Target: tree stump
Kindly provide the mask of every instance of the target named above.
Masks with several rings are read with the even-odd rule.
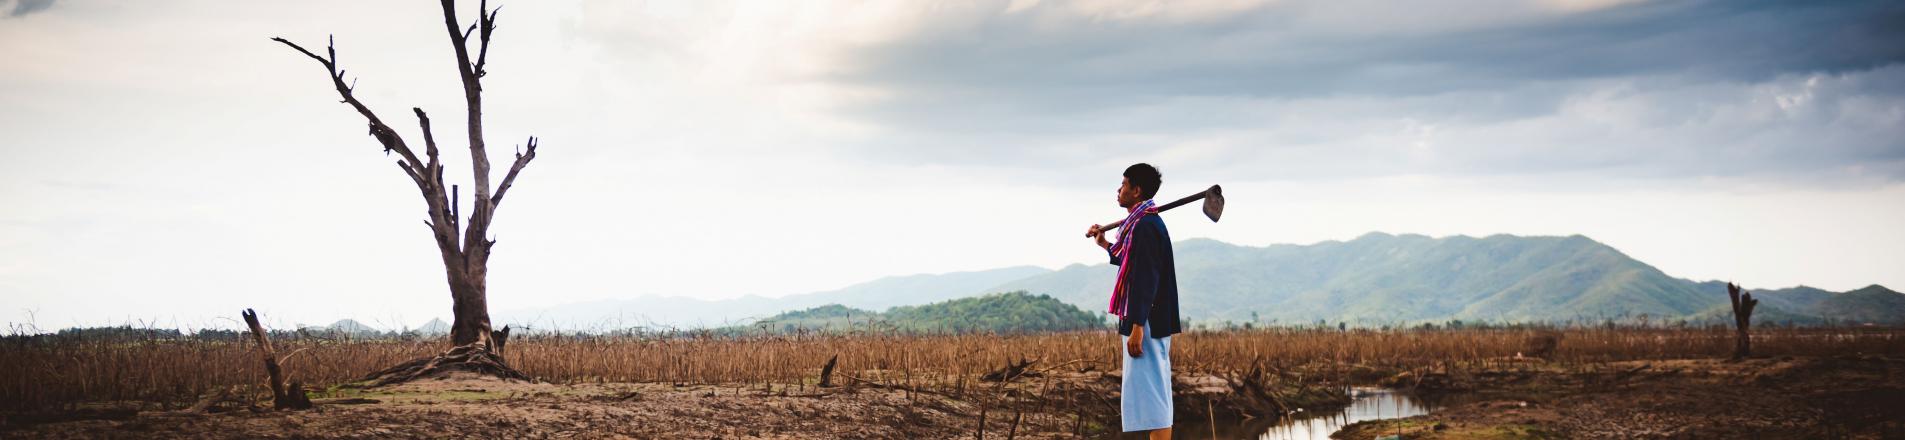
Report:
[[[832,356],[824,366],[820,374],[818,387],[823,388],[828,388],[834,386],[831,380],[831,376],[836,366],[838,356],[837,354]]]
[[[490,331],[491,339],[491,344],[496,355],[501,356],[504,354],[504,349],[512,329],[507,325],[500,330],[494,330]]]
[[[1729,282],[1727,286],[1735,321],[1736,333],[1736,344],[1732,359],[1743,359],[1750,356],[1750,336],[1748,331],[1750,326],[1750,317],[1758,302],[1751,294],[1739,286]]]
[[[268,337],[253,309],[245,309],[241,314],[260,348],[265,365],[273,398],[273,406],[277,409],[311,409],[312,404],[306,395],[300,382],[291,382],[288,386],[284,381],[284,375],[280,364],[281,360],[277,358]]]

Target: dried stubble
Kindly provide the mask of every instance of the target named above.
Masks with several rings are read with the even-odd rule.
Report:
[[[874,330],[843,333],[806,332],[723,337],[707,332],[673,332],[627,336],[524,336],[511,341],[507,359],[526,373],[549,382],[657,382],[808,390],[828,357],[839,355],[836,382],[859,380],[940,389],[961,394],[975,387],[978,376],[1021,358],[1042,360],[1041,367],[1116,369],[1118,346],[1108,331],[1013,335],[918,335]],[[1276,369],[1322,366],[1337,371],[1355,365],[1394,369],[1475,366],[1529,355],[1540,338],[1556,338],[1547,360],[1568,363],[1653,359],[1725,357],[1731,353],[1732,333],[1726,328],[1599,327],[1566,329],[1350,330],[1285,328],[1191,332],[1174,340],[1174,363],[1183,371],[1220,373],[1245,370],[1256,364]],[[259,394],[264,372],[252,346],[241,342],[186,339],[84,341],[12,338],[0,343],[0,410],[63,409],[82,402],[141,401],[172,409],[188,405],[212,389],[235,387]],[[276,342],[290,357],[284,366],[294,379],[319,386],[347,383],[379,369],[448,348],[440,341],[290,339]],[[1905,355],[1905,330],[1858,328],[1769,328],[1754,330],[1754,352],[1762,356],[1865,354]]]

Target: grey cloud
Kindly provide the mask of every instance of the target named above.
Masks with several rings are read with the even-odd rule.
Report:
[[[1795,177],[1868,172],[1888,181],[1905,178],[1905,131],[1896,120],[1905,97],[1905,4],[1894,2],[1695,2],[1638,3],[1578,14],[1524,16],[1434,29],[1385,30],[1378,24],[1311,23],[1285,2],[1208,21],[1102,20],[1053,12],[990,15],[959,26],[932,27],[905,39],[857,52],[848,68],[825,80],[884,90],[886,98],[838,109],[846,116],[887,128],[894,135],[854,147],[871,160],[1015,167],[1089,167],[1130,157],[1172,156],[1198,170],[1246,178],[1328,178],[1422,173],[1483,174],[1594,172],[1640,177],[1771,175]],[[1782,90],[1806,101],[1791,109],[1776,104]]]
[[[1560,17],[1533,17],[1520,21],[1429,34],[1362,32],[1347,35],[1282,23],[1285,8],[1267,7],[1216,22],[1100,21],[1085,17],[1061,17],[1055,26],[1048,14],[997,15],[970,27],[935,28],[913,38],[865,50],[838,80],[944,94],[1005,93],[1090,105],[1112,100],[1184,95],[1243,95],[1282,97],[1345,94],[1406,95],[1493,88],[1505,82],[1575,79],[1674,72],[1728,80],[1762,80],[1782,73],[1865,69],[1905,60],[1905,6],[1894,2],[1676,2],[1635,5]]]
[[[52,6],[55,0],[11,0],[12,5],[7,14],[10,17],[18,17],[46,10]],[[6,8],[9,0],[0,0],[0,8]]]
[[[1018,168],[1026,179],[1040,179],[1076,168],[1104,168],[1128,160],[1168,160],[1179,168],[1226,179],[1315,180],[1414,174],[1477,175],[1593,173],[1608,177],[1658,178],[1756,175],[1803,181],[1849,177],[1898,180],[1905,171],[1905,63],[1882,68],[1841,74],[1788,75],[1761,82],[1694,81],[1679,77],[1625,78],[1538,83],[1499,90],[1396,97],[1230,98],[1204,97],[1174,98],[1148,104],[1076,111],[1061,117],[1007,113],[998,117],[1000,128],[976,127],[959,130],[913,128],[927,133],[896,133],[856,147],[868,160]],[[1041,129],[1037,118],[1065,119]]]

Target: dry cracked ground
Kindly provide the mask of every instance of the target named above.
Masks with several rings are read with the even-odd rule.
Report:
[[[983,412],[987,437],[1071,438],[1074,432],[1106,432],[1103,424],[1031,399],[980,404],[935,394],[865,386],[835,388],[683,385],[656,383],[549,384],[508,381],[475,377],[451,377],[371,390],[343,389],[322,393],[316,408],[304,411],[275,411],[236,407],[223,412],[155,411],[104,407],[65,412],[56,419],[19,415],[0,423],[0,438],[364,438],[682,438],[695,439],[862,438],[873,439],[970,438],[978,433]]]
[[[319,393],[319,408],[305,411],[268,411],[224,401],[205,412],[102,405],[50,413],[0,415],[0,438],[685,438],[694,439],[781,438],[925,439],[977,437],[984,416],[984,436],[995,438],[1103,438],[1115,435],[1115,402],[1109,399],[1116,378],[1102,373],[1056,375],[1051,381],[1028,381],[992,391],[993,399],[973,400],[873,386],[827,388],[744,385],[715,386],[656,383],[547,384],[460,377],[375,389],[333,389]],[[1354,424],[1335,434],[1338,439],[1371,439],[1398,434],[1410,439],[1499,438],[1905,438],[1905,361],[1877,356],[1841,356],[1820,358],[1767,358],[1733,361],[1716,359],[1611,362],[1580,365],[1523,364],[1466,371],[1417,370],[1388,377],[1387,384],[1411,388],[1438,408],[1429,414],[1402,419]],[[1053,382],[1085,397],[1085,409],[1036,397],[1055,395]],[[1179,438],[1208,438],[1208,427],[1192,430],[1187,422]],[[1248,431],[1222,434],[1249,437]]]
[[[1820,358],[1764,358],[1735,361],[1712,359],[1617,362],[1568,367],[1541,366],[1448,374],[1404,375],[1390,382],[1418,382],[1423,397],[1444,399],[1442,408],[1425,415],[1402,419],[1353,424],[1332,436],[1338,439],[1369,439],[1396,435],[1411,439],[1530,438],[1634,439],[1638,438],[1689,439],[1714,438],[1751,439],[1905,439],[1905,361],[1885,357],[1856,355]]]

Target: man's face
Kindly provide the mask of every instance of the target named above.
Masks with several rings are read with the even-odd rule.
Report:
[[[1141,202],[1141,189],[1131,184],[1127,178],[1122,180],[1121,184],[1117,192],[1117,201],[1120,207],[1129,208],[1136,205]]]

